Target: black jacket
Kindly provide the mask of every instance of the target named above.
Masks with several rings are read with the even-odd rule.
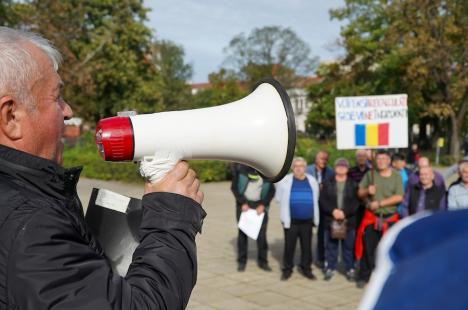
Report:
[[[337,204],[336,181],[334,177],[322,183],[322,188],[320,192],[319,201],[319,205],[324,215],[325,222],[324,224],[326,229],[329,229],[333,216],[332,217],[333,210],[337,208]],[[345,186],[344,190],[343,207],[343,211],[347,220],[347,230],[355,229],[356,224],[356,220],[355,215],[357,211],[359,205],[359,201],[357,196],[357,192],[358,186],[352,179],[348,177]]]
[[[275,194],[275,189],[274,185],[270,182],[263,178],[263,182],[261,196],[261,200],[256,202],[248,201],[244,194],[250,181],[249,174],[258,175],[258,172],[254,169],[248,166],[240,164],[237,164],[237,167],[233,169],[233,176],[231,184],[231,190],[235,197],[236,201],[236,205],[238,209],[245,203],[249,204],[249,208],[256,208],[260,203],[264,205],[267,212],[270,204]]]
[[[445,203],[446,202],[441,200],[447,200],[445,187],[439,186],[433,184],[433,186],[425,191],[425,202],[424,209],[436,212],[436,211],[440,211],[440,207],[441,203]],[[419,182],[414,185],[409,187],[407,195],[409,195],[408,200],[408,207],[407,205],[409,215],[415,214],[417,210],[418,201],[420,196],[420,192],[424,190]]]
[[[143,197],[143,214],[140,229],[140,244],[134,253],[133,261],[125,278],[113,274],[101,248],[85,223],[81,206],[75,190],[81,168],[66,170],[52,162],[0,145],[0,309],[144,309],[183,309],[187,304],[193,287],[196,281],[197,267],[195,237],[200,230],[205,213],[199,204],[189,198],[169,193],[151,193]]]

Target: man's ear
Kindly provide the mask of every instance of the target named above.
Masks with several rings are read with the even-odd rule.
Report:
[[[17,140],[22,138],[21,113],[21,109],[18,103],[15,99],[10,96],[5,96],[0,98],[0,131],[3,135],[11,140]]]

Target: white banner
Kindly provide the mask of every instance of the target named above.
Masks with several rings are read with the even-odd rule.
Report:
[[[404,148],[408,147],[408,137],[407,94],[397,94],[395,95],[367,96],[351,97],[339,97],[335,98],[336,129],[338,149],[367,149],[390,148]]]

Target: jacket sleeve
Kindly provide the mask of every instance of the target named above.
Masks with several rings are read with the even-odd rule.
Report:
[[[248,202],[245,196],[241,193],[240,192],[238,188],[239,177],[239,173],[237,173],[235,177],[233,175],[233,179],[231,183],[231,190],[234,196],[235,196],[236,204],[238,205],[242,205]]]
[[[284,179],[274,184],[275,188],[275,194],[274,198],[276,202],[277,203],[279,204],[281,202],[284,189]]]
[[[346,219],[355,215],[359,207],[360,202],[357,195],[358,189],[358,184],[353,181],[351,182],[347,182],[346,184],[350,186],[351,186],[352,190],[350,192],[349,190],[350,196],[345,203],[345,206],[344,211]]]
[[[319,203],[320,209],[324,214],[329,215],[331,216],[334,209],[334,205],[331,201],[331,198],[329,192],[330,183],[329,182],[326,182],[322,183],[322,188],[320,191]]]
[[[320,212],[320,208],[319,204],[320,194],[319,185],[315,178],[312,177],[311,182],[311,187],[313,192],[314,208],[314,217],[313,222],[314,220],[314,225],[318,227],[318,226],[320,223],[320,215],[319,217]]]
[[[271,183],[269,187],[268,191],[265,197],[262,201],[262,203],[266,208],[269,207],[270,204],[275,194],[276,189],[273,183]]]
[[[400,214],[402,218],[409,216],[409,209],[411,194],[411,188],[412,187],[408,186],[403,197],[403,200],[400,206]]]
[[[80,229],[81,221],[75,218],[65,206],[48,208],[35,214],[29,222],[25,224],[18,234],[8,262],[8,286],[10,304],[19,309],[100,309],[185,309],[196,281],[197,267],[195,237],[201,226],[205,214],[200,205],[187,197],[168,193],[151,193],[143,197],[143,215],[140,230],[140,243],[133,255],[133,260],[125,278],[114,274],[108,262],[100,251],[90,245],[94,240],[86,229]]]

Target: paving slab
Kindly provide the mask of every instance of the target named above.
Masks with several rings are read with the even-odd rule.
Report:
[[[236,254],[237,232],[235,214],[235,202],[230,190],[230,183],[226,182],[202,184],[202,189],[205,194],[205,200],[203,206],[208,215],[204,222],[202,234],[197,237],[198,273],[198,279],[187,308],[191,310],[238,309],[355,309],[363,292],[345,279],[343,275],[338,274],[329,282],[323,280],[323,275],[314,267],[313,272],[318,278],[315,282],[305,278],[295,270],[288,281],[280,281],[284,241],[284,232],[279,220],[279,211],[277,205],[273,203],[270,209],[270,217],[267,232],[267,237],[269,244],[269,253],[268,257],[272,272],[266,272],[258,268],[256,262],[256,244],[254,240],[249,240],[248,260],[245,272],[237,272]],[[139,198],[143,193],[143,185],[82,179],[78,185],[78,191],[84,206],[87,206],[92,187],[105,188],[126,195]],[[299,258],[299,248],[296,252],[296,262]]]

